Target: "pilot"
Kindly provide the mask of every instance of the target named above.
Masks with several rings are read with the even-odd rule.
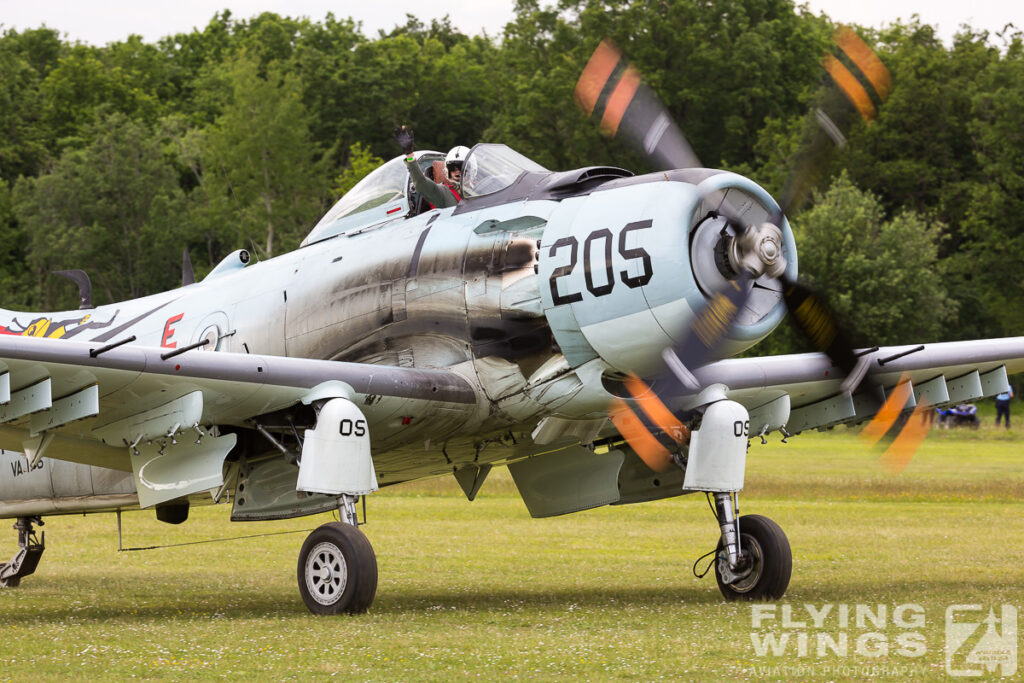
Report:
[[[413,131],[405,126],[396,128],[394,136],[405,155],[405,162],[413,183],[418,193],[430,204],[431,208],[444,208],[453,206],[461,200],[461,184],[463,163],[470,150],[464,146],[458,146],[451,149],[445,157],[444,168],[447,172],[442,182],[432,181],[425,176],[413,157],[414,143]]]

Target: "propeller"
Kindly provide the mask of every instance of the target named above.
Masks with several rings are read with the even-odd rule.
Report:
[[[870,445],[881,451],[879,461],[885,469],[894,474],[900,474],[908,465],[930,429],[930,424],[926,419],[933,406],[925,394],[914,404],[912,387],[908,373],[903,373],[872,420],[864,427],[859,436]],[[913,404],[913,409],[904,421],[899,420]]]
[[[578,80],[574,93],[577,104],[586,114],[600,117],[600,128],[614,139],[620,135],[627,144],[641,152],[653,168],[660,170],[701,167],[700,161],[685,137],[655,93],[642,80],[638,71],[624,59],[622,54],[612,42],[605,40],[600,43],[591,57]]]
[[[853,392],[868,373],[870,356],[857,356],[824,300],[807,286],[786,275],[782,227],[785,215],[799,208],[820,177],[834,150],[846,144],[845,133],[858,118],[871,122],[891,90],[892,82],[888,70],[874,52],[848,27],[840,27],[833,37],[839,54],[826,53],[821,63],[836,87],[827,90],[814,111],[813,124],[808,126],[775,210],[764,224],[752,225],[722,196],[711,201],[732,233],[724,228],[715,251],[716,265],[728,283],[710,295],[698,311],[682,343],[664,350],[663,357],[679,387],[659,392],[666,400],[671,393],[694,393],[702,389],[692,370],[714,359],[760,276],[778,280],[782,299],[797,329],[817,351],[825,353],[844,376],[842,390]],[[695,152],[658,97],[612,42],[605,40],[596,48],[577,82],[574,97],[585,114],[599,119],[602,131],[636,149],[657,171],[703,167]],[[654,442],[651,438],[664,424],[652,415],[668,408],[641,380],[633,378],[630,393],[642,409],[630,419],[628,405],[618,400],[609,413],[620,432],[653,470],[667,467],[672,442]],[[660,408],[650,408],[656,400]]]

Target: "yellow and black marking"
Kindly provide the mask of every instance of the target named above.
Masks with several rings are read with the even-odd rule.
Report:
[[[827,310],[815,296],[807,296],[795,310],[794,314],[805,333],[817,350],[824,351],[833,343],[837,335],[837,330]]]
[[[710,361],[715,360],[739,313],[746,304],[752,284],[749,274],[742,274],[738,280],[729,282],[727,286],[713,294],[703,307],[697,311],[682,343],[673,350],[679,359],[691,372]]]
[[[696,318],[692,330],[709,349],[717,346],[725,336],[735,317],[738,310],[737,305],[725,294],[718,292],[712,298],[707,305]]]
[[[90,321],[93,315],[87,314],[80,318],[58,320],[48,317],[39,317],[34,319],[25,327],[20,329],[16,327],[16,321],[12,322],[10,326],[0,325],[0,334],[52,338],[67,338],[89,329],[95,329],[109,325],[110,321],[97,323]]]
[[[802,333],[811,343],[815,350],[826,354],[835,365],[845,374],[852,372],[856,364],[857,360],[849,343],[839,329],[829,308],[808,288],[795,282],[785,282],[783,293],[788,310],[792,313],[794,322]]]

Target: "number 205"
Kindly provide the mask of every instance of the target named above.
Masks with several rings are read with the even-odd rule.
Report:
[[[613,291],[616,281],[612,263],[613,235],[611,230],[606,228],[593,231],[585,238],[583,245],[583,261],[586,289],[595,297],[605,296]],[[569,250],[569,262],[554,269],[548,279],[553,303],[559,305],[582,301],[582,292],[559,293],[559,280],[572,274],[579,262],[579,243],[575,235],[559,239],[550,246],[548,257],[555,258],[559,251]],[[627,224],[621,231],[617,241],[618,253],[625,260],[640,260],[642,273],[631,277],[625,269],[617,273],[623,284],[631,288],[642,287],[649,282],[653,274],[651,256],[644,248],[626,248],[627,235],[631,232],[652,227],[651,219]],[[595,280],[594,271],[600,272],[603,266],[604,273],[599,285]],[[595,251],[604,255],[603,259],[594,257]]]

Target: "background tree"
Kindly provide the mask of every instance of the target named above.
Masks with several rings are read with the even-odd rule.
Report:
[[[955,312],[955,306],[948,296],[938,258],[938,242],[942,228],[908,209],[887,220],[879,198],[857,188],[843,172],[825,193],[816,197],[813,208],[802,213],[793,223],[799,254],[800,278],[823,295],[833,308],[842,328],[848,331],[852,343],[862,346],[896,344],[941,339],[946,325]]]
[[[0,253],[0,289],[3,293],[3,306],[7,308],[31,307],[36,302],[31,272],[27,264],[26,236],[14,213],[11,190],[5,182],[0,182],[0,243],[6,245]]]
[[[164,158],[160,142],[148,127],[116,111],[97,120],[89,132],[93,141],[81,149],[67,148],[49,171],[36,178],[21,178],[16,185],[14,210],[28,240],[26,260],[31,268],[37,290],[34,303],[50,309],[61,306],[76,308],[76,291],[61,280],[48,276],[54,269],[83,268],[90,274],[98,303],[117,301],[180,285],[180,223],[178,218],[184,210],[183,195],[173,166]]]
[[[498,104],[491,122],[484,134],[486,140],[503,142],[529,156],[545,167],[559,170],[579,166],[615,162],[614,150],[628,155],[621,147],[609,143],[599,136],[596,125],[586,121],[572,102],[574,84],[587,59],[587,41],[578,22],[569,20],[556,8],[542,8],[536,0],[517,0],[514,20],[506,26],[502,48],[496,63],[496,77],[502,80],[497,94]],[[599,41],[594,39],[589,46],[591,52]]]
[[[964,334],[973,335],[994,329],[1009,336],[1024,333],[1024,208],[1024,46],[1019,35],[1009,44],[1005,53],[989,62],[977,80],[972,101],[972,116],[968,128],[978,169],[975,178],[964,189],[963,246],[949,259],[961,296],[971,303],[960,320]]]
[[[39,86],[55,65],[64,48],[55,32],[47,28],[23,32],[7,31],[0,40],[0,179],[11,183],[21,174],[34,175],[47,155],[49,132],[42,122],[42,99]]]
[[[418,148],[445,150],[457,144],[503,141],[553,170],[608,163],[644,173],[644,161],[605,136],[570,103],[575,81],[598,41],[610,36],[642,71],[684,129],[704,164],[746,173],[777,194],[796,162],[809,111],[826,81],[819,63],[835,25],[784,0],[516,0],[514,17],[499,36],[466,36],[446,18],[425,23],[412,15],[392,30],[368,37],[351,18],[330,16],[321,22],[266,13],[247,19],[216,13],[205,27],[147,43],[136,36],[101,47],[66,43],[51,28],[0,33],[0,236],[8,247],[0,263],[6,305],[74,305],[73,288],[45,275],[54,268],[85,267],[93,272],[98,300],[148,293],[178,284],[181,248],[188,247],[200,276],[232,250],[245,246],[264,256],[294,248],[330,203],[380,161],[398,154],[390,132],[400,122],[416,128]],[[993,36],[966,28],[947,47],[917,18],[861,33],[892,71],[894,87],[876,122],[849,130],[849,144],[821,171],[817,204],[789,216],[798,228],[801,270],[821,283],[866,342],[1020,334],[1024,325],[1024,201],[1024,59],[1020,33]],[[783,334],[769,342],[778,350],[793,348]],[[916,249],[900,253],[891,235]],[[930,321],[914,317],[930,309]]]
[[[295,247],[322,212],[326,190],[326,175],[321,151],[309,137],[309,117],[302,102],[300,84],[296,76],[281,71],[276,64],[267,65],[265,78],[259,75],[259,64],[253,56],[244,52],[224,65],[224,79],[229,95],[224,111],[202,135],[200,201],[205,204],[207,219],[236,234],[236,243],[253,246],[258,256],[267,258]]]
[[[375,156],[365,147],[360,143],[355,143],[349,150],[349,160],[347,165],[336,178],[331,191],[334,196],[339,198],[350,190],[367,175],[384,163],[383,159]]]

